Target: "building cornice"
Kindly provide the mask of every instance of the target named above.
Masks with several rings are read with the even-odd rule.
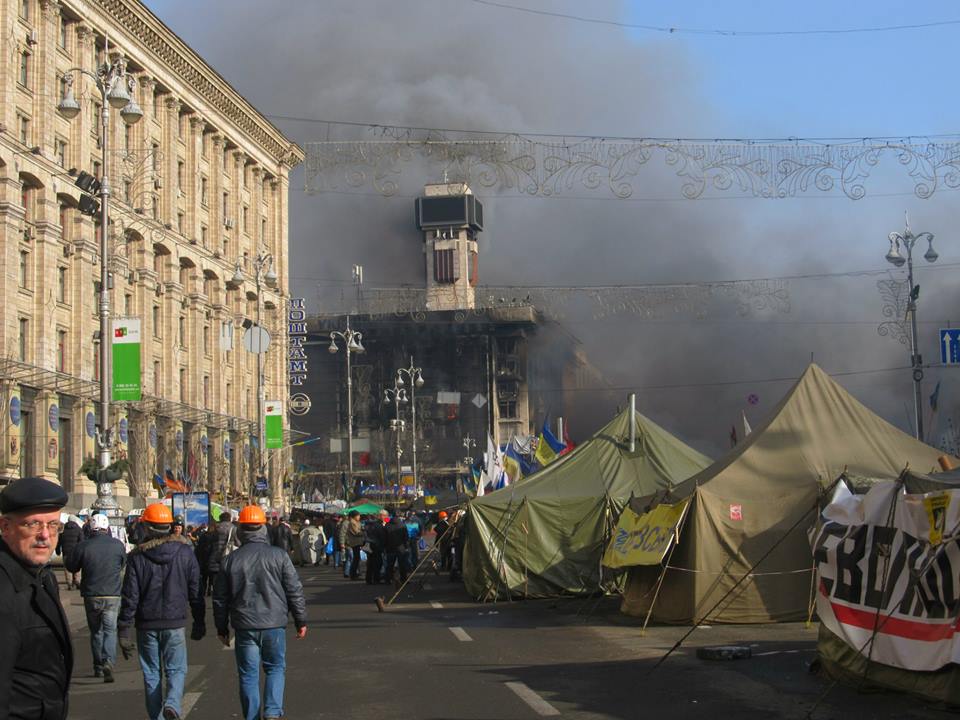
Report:
[[[221,76],[138,0],[92,0],[94,4],[123,29],[143,52],[150,53],[173,74],[189,85],[191,89],[221,113],[277,162],[292,167],[304,160],[303,150],[288,139]]]

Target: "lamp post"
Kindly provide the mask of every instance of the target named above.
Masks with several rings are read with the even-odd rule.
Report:
[[[132,96],[136,89],[136,79],[126,71],[127,61],[122,55],[111,63],[109,57],[109,42],[105,45],[106,61],[94,73],[79,67],[72,68],[64,74],[65,92],[56,109],[67,121],[76,118],[81,109],[74,95],[75,72],[86,75],[94,81],[102,99],[100,118],[99,138],[102,152],[102,176],[99,181],[99,189],[89,188],[100,197],[100,256],[101,264],[99,296],[100,374],[100,431],[97,437],[99,456],[99,471],[97,475],[97,498],[93,506],[112,515],[118,514],[119,506],[113,492],[113,480],[109,479],[106,470],[111,464],[111,445],[113,432],[110,423],[112,352],[112,339],[110,323],[109,266],[109,200],[111,192],[109,182],[109,147],[111,110],[118,110],[125,124],[134,125],[142,118],[143,112]]]
[[[330,331],[330,344],[327,350],[332,354],[338,353],[337,339],[342,340],[345,346],[347,398],[347,408],[348,412],[347,427],[348,461],[348,484],[353,482],[353,419],[352,394],[351,353],[362,354],[365,350],[362,344],[362,332],[350,329],[350,316],[347,314],[345,331]]]
[[[384,398],[386,402],[395,404],[395,418],[391,420],[391,429],[395,431],[395,444],[397,475],[397,483],[398,489],[400,484],[401,470],[401,459],[402,455],[401,436],[404,429],[405,422],[400,416],[400,405],[407,401],[406,390],[400,386],[403,384],[398,375],[395,379],[393,388],[388,388],[384,390]]]
[[[257,409],[258,455],[256,480],[265,476],[265,426],[264,422],[265,388],[263,368],[263,357],[269,348],[270,335],[262,326],[261,310],[262,306],[261,291],[263,283],[272,288],[276,286],[278,278],[273,266],[274,259],[271,253],[262,250],[253,260],[254,276],[256,291],[256,323],[254,328],[248,329],[251,339],[247,349],[256,355],[257,398],[258,402]],[[238,261],[231,282],[237,286],[242,285],[245,279],[241,266]]]
[[[912,378],[914,383],[915,407],[915,423],[916,439],[923,441],[924,434],[923,430],[921,384],[924,375],[921,355],[918,348],[918,332],[916,312],[917,301],[919,294],[919,285],[914,285],[912,252],[917,241],[927,241],[928,247],[923,256],[927,262],[932,263],[938,259],[938,254],[933,247],[934,236],[931,232],[912,233],[905,215],[905,229],[903,233],[893,232],[889,234],[890,249],[884,258],[896,267],[902,267],[906,262],[908,274],[908,301],[906,310],[910,317],[911,325],[910,343],[911,353]],[[901,245],[906,251],[906,259],[900,252]]]
[[[396,372],[396,384],[399,388],[404,386],[404,375],[410,384],[411,421],[412,439],[412,466],[415,489],[419,495],[420,486],[419,482],[417,460],[417,437],[416,416],[415,389],[423,386],[422,368],[415,366],[413,357],[411,355],[409,367],[399,368]]]

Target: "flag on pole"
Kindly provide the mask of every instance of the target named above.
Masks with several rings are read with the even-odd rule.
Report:
[[[742,420],[743,424],[744,438],[748,436],[752,431],[752,429],[746,417],[744,410],[741,410]]]
[[[938,411],[939,395],[941,383],[939,380],[933,392],[929,398],[930,406],[932,411],[934,412]]]
[[[492,483],[494,489],[500,486],[501,480],[504,473],[503,462],[503,458],[498,447],[494,442],[492,437],[488,432],[487,456],[486,473],[487,477],[486,481]]]
[[[523,475],[521,467],[521,456],[512,440],[508,444],[502,460],[504,474],[503,472],[502,488],[521,479]]]
[[[559,440],[555,436],[551,431],[547,420],[545,420],[541,430],[536,449],[535,457],[541,466],[545,467],[563,453],[565,449],[565,445]]]

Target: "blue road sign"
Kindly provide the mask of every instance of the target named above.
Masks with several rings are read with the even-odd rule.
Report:
[[[945,365],[949,365],[960,364],[960,329],[940,329],[940,341],[941,363]]]

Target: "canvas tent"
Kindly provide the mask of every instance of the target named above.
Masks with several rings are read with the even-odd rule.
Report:
[[[596,592],[600,583],[600,566],[605,540],[620,511],[632,496],[644,496],[673,486],[709,464],[709,460],[640,414],[635,414],[636,442],[634,453],[629,450],[630,410],[625,410],[588,440],[569,453],[523,481],[470,501],[464,565],[465,588],[475,597],[485,600],[508,596],[538,597]]]
[[[815,523],[820,493],[845,471],[866,478],[896,478],[907,464],[923,473],[935,467],[941,452],[908,436],[866,408],[815,364],[811,364],[767,419],[725,456],[672,491],[667,501],[691,497],[688,514],[652,612],[654,621],[688,623],[699,621],[769,549],[776,548],[750,578],[742,582],[708,618],[707,622],[752,623],[805,619],[809,612],[812,566],[806,532]],[[631,567],[621,608],[624,614],[646,616],[662,567]],[[642,503],[634,502],[634,509],[642,509]]]

